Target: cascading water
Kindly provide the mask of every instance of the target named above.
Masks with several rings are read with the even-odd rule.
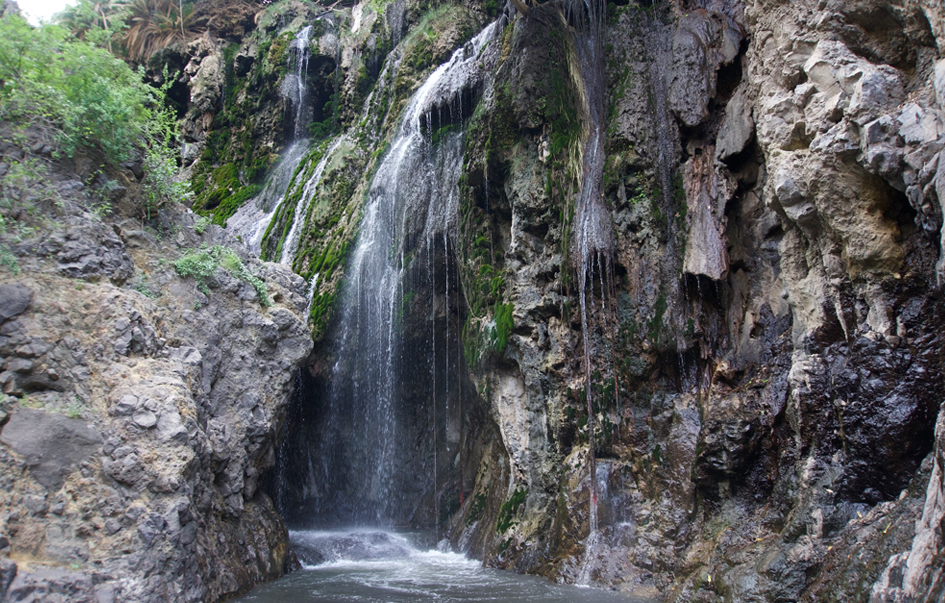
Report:
[[[307,89],[307,76],[310,54],[310,37],[313,30],[312,26],[306,26],[297,35],[290,46],[286,75],[281,90],[283,96],[292,109],[292,143],[270,174],[261,193],[238,210],[227,222],[227,228],[236,233],[255,255],[260,255],[262,241],[269,225],[293,181],[296,170],[308,153],[310,144],[306,137],[311,111]]]
[[[604,146],[605,90],[602,41],[605,6],[602,0],[575,0],[570,7],[570,19],[575,28],[575,48],[583,81],[587,128],[586,137],[583,147],[583,168],[581,186],[576,203],[571,245],[573,262],[578,273],[579,303],[581,315],[587,408],[589,487],[590,492],[589,513],[590,534],[592,539],[598,528],[598,492],[596,476],[594,391],[592,381],[592,347],[588,316],[588,294],[593,298],[595,262],[600,273],[602,302],[607,297],[603,279],[609,270],[613,249],[613,234],[610,214],[600,190],[605,160]]]
[[[387,525],[406,522],[413,509],[406,508],[428,493],[438,468],[428,466],[438,446],[428,447],[438,430],[408,433],[405,424],[411,414],[436,410],[437,403],[426,388],[431,376],[422,374],[400,332],[410,310],[411,279],[416,280],[417,270],[426,271],[425,282],[433,282],[439,267],[433,264],[449,262],[450,248],[455,246],[459,204],[459,178],[462,170],[463,140],[461,129],[433,129],[449,125],[440,116],[440,108],[452,106],[458,96],[480,87],[486,72],[481,51],[498,30],[494,23],[456,52],[448,62],[437,68],[409,101],[396,136],[373,179],[363,211],[358,242],[349,261],[342,301],[325,423],[320,430],[317,457],[323,462],[318,480],[319,492],[308,511],[319,522]],[[440,258],[421,269],[416,259],[424,257]],[[463,119],[461,111],[452,118],[457,123]],[[427,424],[414,418],[413,425]]]
[[[288,69],[282,85],[282,95],[291,103],[295,111],[292,134],[294,139],[298,140],[306,136],[307,121],[302,118],[308,108],[310,111],[307,81],[310,55],[310,36],[314,28],[309,24],[300,31],[290,45]]]
[[[227,222],[227,229],[236,233],[255,255],[259,256],[263,238],[268,227],[291,183],[297,167],[307,154],[309,141],[299,141],[290,146],[271,173],[261,193],[241,207]]]
[[[302,226],[305,222],[311,202],[316,193],[326,167],[332,155],[346,138],[340,135],[329,147],[317,165],[311,177],[304,185],[302,194],[298,201],[294,211],[292,225],[282,245],[282,251],[279,262],[290,266],[297,249]]]

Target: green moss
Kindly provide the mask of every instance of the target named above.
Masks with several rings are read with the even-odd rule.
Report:
[[[222,166],[213,171],[211,175],[211,180],[219,186],[233,186],[234,184],[238,186],[239,180],[238,170],[234,164],[230,163]]]
[[[221,226],[225,226],[228,219],[247,201],[258,195],[262,187],[256,183],[242,188],[234,194],[223,200],[218,207],[213,219],[214,223]]]
[[[516,516],[520,508],[527,498],[527,490],[523,488],[517,488],[513,493],[509,500],[502,505],[499,512],[496,528],[497,534],[503,534],[514,525]]]
[[[453,49],[442,46],[439,53],[435,52],[436,48],[434,42],[443,32],[458,26],[463,26],[457,41],[460,45],[466,42],[474,33],[468,9],[460,5],[447,3],[428,11],[410,31],[402,43],[403,55],[394,84],[394,106],[410,95],[414,86],[420,83],[420,76],[428,69],[445,61]]]
[[[344,239],[339,241],[334,240],[326,246],[321,256],[310,270],[310,274],[318,274],[321,282],[332,282],[335,272],[346,260],[350,244],[350,239]],[[313,338],[317,340],[325,333],[338,292],[342,287],[340,280],[328,291],[318,291],[314,296],[309,318],[312,330]]]
[[[439,144],[452,133],[460,131],[460,124],[446,123],[435,129],[431,136],[431,141],[434,146]]]
[[[256,195],[259,189],[250,187],[260,184],[277,155],[257,142],[262,133],[256,131],[258,117],[265,107],[274,107],[277,113],[283,109],[278,100],[278,82],[284,71],[287,48],[293,37],[289,32],[274,38],[262,28],[254,34],[259,46],[258,59],[245,77],[238,76],[233,66],[240,44],[230,43],[224,49],[224,78],[223,105],[214,115],[200,158],[194,168],[192,179],[193,187],[197,193],[193,206],[194,210],[213,219],[214,223],[223,225],[242,203]]]
[[[274,39],[268,47],[268,52],[264,55],[270,66],[277,68],[281,67],[283,73],[287,67],[287,56],[289,47],[295,36],[289,32],[285,32]]]
[[[281,257],[283,245],[294,220],[295,213],[308,181],[309,181],[327,149],[327,142],[309,150],[304,158],[299,163],[291,177],[287,192],[268,225],[263,237],[261,247],[261,258],[269,262]],[[274,238],[275,233],[279,234],[278,238]]]
[[[466,527],[470,526],[481,519],[485,511],[487,500],[485,494],[480,492],[476,495],[470,508],[470,510],[466,520]]]
[[[647,323],[647,336],[654,343],[659,341],[663,325],[663,319],[668,306],[664,293],[660,293],[653,307],[653,316]]]

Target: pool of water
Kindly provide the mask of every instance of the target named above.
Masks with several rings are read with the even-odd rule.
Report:
[[[538,577],[521,575],[483,567],[480,562],[459,554],[424,547],[422,535],[400,534],[374,530],[342,530],[338,531],[298,531],[290,534],[293,546],[304,568],[269,584],[261,585],[237,601],[241,603],[299,603],[304,602],[335,603],[506,602],[581,603],[644,603],[644,600],[601,589],[556,585]]]

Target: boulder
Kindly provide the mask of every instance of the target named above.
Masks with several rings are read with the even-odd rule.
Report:
[[[73,469],[95,453],[102,445],[101,436],[84,421],[32,408],[18,408],[0,433],[0,442],[23,458],[33,477],[51,493],[57,492]]]
[[[0,324],[23,313],[29,305],[32,295],[29,289],[25,286],[21,284],[0,284]]]

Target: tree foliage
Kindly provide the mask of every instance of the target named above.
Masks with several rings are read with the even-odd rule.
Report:
[[[69,39],[64,29],[54,26],[32,27],[18,15],[9,15],[0,21],[0,120],[16,123],[42,126],[53,130],[61,151],[70,156],[82,145],[100,147],[109,160],[120,162],[130,158],[156,101],[154,90],[123,62],[105,50],[84,42]]]
[[[70,30],[74,36],[100,45],[133,61],[141,62],[175,42],[184,41],[201,32],[193,25],[194,2],[184,2],[180,0],[80,0],[74,5],[68,7],[56,16],[58,23]]]
[[[150,207],[186,194],[186,188],[175,180],[177,151],[177,125],[173,114],[164,102],[165,90],[148,86],[141,71],[136,72],[106,49],[73,37],[63,28],[55,25],[31,26],[19,15],[9,14],[0,19],[0,121],[10,124],[14,133],[32,128],[48,135],[55,143],[57,153],[71,157],[81,148],[100,150],[107,163],[116,164],[141,156],[145,159]]]

